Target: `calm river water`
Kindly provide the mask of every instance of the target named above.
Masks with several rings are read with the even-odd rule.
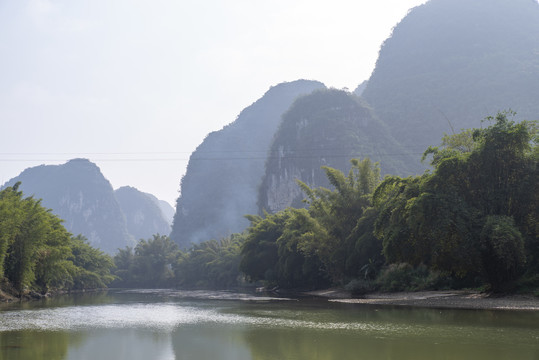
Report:
[[[163,290],[142,291],[110,291],[106,293],[69,296],[38,302],[0,306],[0,359],[39,359],[162,360],[185,359],[204,360],[225,359],[236,360],[331,359],[388,360],[456,359],[493,360],[498,359],[539,360],[539,312],[519,312],[423,309],[341,304],[309,299],[295,300],[265,298],[225,292],[190,292]]]

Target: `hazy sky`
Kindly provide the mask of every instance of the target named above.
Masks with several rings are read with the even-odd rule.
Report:
[[[25,168],[42,164],[59,164],[76,157],[88,158],[99,166],[114,188],[130,185],[174,204],[179,194],[179,185],[190,155],[209,132],[218,130],[235,119],[241,110],[259,99],[272,85],[301,78],[322,81],[329,87],[353,89],[372,73],[380,46],[409,9],[427,1],[423,0],[167,0],[0,0],[0,185],[16,176]]]

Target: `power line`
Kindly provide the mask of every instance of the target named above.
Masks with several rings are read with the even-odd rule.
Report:
[[[190,151],[138,151],[136,152],[0,152],[0,156],[15,156],[38,155],[42,156],[53,155],[68,155],[72,156],[91,155],[155,155],[159,154],[163,155],[168,154],[191,154],[196,152]],[[252,150],[240,149],[238,150],[219,150],[205,151],[197,150],[196,153],[208,154],[213,153],[262,153],[264,154],[273,152],[277,152],[280,150]],[[357,148],[353,147],[339,147],[337,148],[309,148],[289,149],[288,152],[321,151],[319,150],[327,151],[344,150],[357,151]],[[401,146],[401,148],[408,149],[424,149],[425,147],[417,145],[412,146]]]
[[[179,158],[96,158],[92,158],[91,161],[108,162],[135,162],[158,161],[169,161],[173,162],[188,161],[219,161],[242,160],[249,160],[298,159],[332,158],[352,158],[356,156],[361,157],[370,156],[378,158],[391,157],[402,157],[407,156],[422,155],[424,152],[412,153],[372,153],[356,152],[357,155],[351,154],[316,154],[284,156],[241,156],[233,157],[229,156],[217,157],[201,157]],[[70,160],[70,158],[0,158],[0,162],[60,162]]]

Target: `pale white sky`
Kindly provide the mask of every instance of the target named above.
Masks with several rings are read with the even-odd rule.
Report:
[[[380,46],[409,9],[427,0],[171,0],[0,0],[0,185],[16,176],[25,168],[42,164],[59,164],[76,157],[88,158],[99,166],[114,188],[129,185],[150,193],[174,205],[179,193],[179,184],[191,153],[208,134],[235,120],[240,111],[258,99],[273,85],[302,78],[321,81],[331,87],[353,89],[371,75]]]

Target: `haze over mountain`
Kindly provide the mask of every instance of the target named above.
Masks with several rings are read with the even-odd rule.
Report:
[[[356,89],[355,93],[365,99],[366,103],[343,92],[331,91],[300,99],[286,114],[268,158],[266,171],[258,197],[261,208],[274,211],[291,204],[297,205],[301,197],[294,178],[299,178],[314,186],[324,185],[326,180],[319,168],[327,165],[347,171],[349,157],[368,157],[380,161],[383,173],[406,175],[418,173],[424,168],[419,161],[424,150],[430,145],[438,145],[443,133],[459,132],[461,128],[480,127],[482,118],[510,108],[518,112],[517,119],[539,119],[539,103],[536,99],[539,92],[539,6],[536,0],[434,0],[415,8],[394,28],[392,36],[382,46],[376,66],[371,78]],[[253,130],[237,131],[226,128],[210,135],[192,156],[187,173],[182,182],[182,195],[178,203],[173,233],[175,241],[196,242],[243,229],[246,223],[240,216],[253,211],[245,205],[256,187],[258,175],[242,168],[248,160],[237,156],[255,136]],[[229,159],[234,156],[242,160],[235,163]]]
[[[143,193],[146,195],[150,197],[153,201],[157,203],[165,219],[169,225],[170,226],[172,225],[173,219],[175,212],[175,210],[167,201],[159,199],[155,196],[153,194],[147,193]]]
[[[115,196],[125,217],[128,232],[137,240],[151,238],[153,234],[169,235],[171,228],[170,223],[166,218],[162,211],[158,200],[151,195],[142,192],[132,187],[126,186],[115,190]]]
[[[98,166],[86,159],[73,159],[62,165],[43,165],[26,169],[16,177],[8,181],[1,187],[13,186],[16,182],[21,182],[20,189],[25,196],[32,196],[37,199],[42,199],[42,204],[65,221],[64,225],[68,231],[75,235],[81,234],[88,238],[90,244],[110,254],[114,253],[117,249],[135,245],[135,240],[142,238],[148,238],[155,233],[168,234],[170,226],[158,205],[158,200],[151,195],[143,193],[133,188],[122,188],[114,191],[111,185],[101,172]]]
[[[511,109],[517,112],[517,119],[539,119],[539,111],[539,3],[534,0],[432,0],[413,9],[394,29],[392,36],[382,45],[375,69],[362,95],[373,107],[380,118],[387,124],[395,138],[404,145],[409,153],[421,153],[427,146],[439,144],[442,134],[456,132],[463,128],[480,127],[482,119],[501,110]]]
[[[108,253],[114,253],[116,249],[134,245],[134,238],[128,234],[125,218],[115,197],[113,188],[96,165],[85,159],[73,159],[62,165],[43,165],[26,169],[18,176],[8,181],[3,187],[12,186],[17,182],[21,182],[20,188],[25,196],[32,196],[38,199],[42,199],[42,204],[65,221],[64,225],[68,231],[76,235],[81,234],[88,238],[90,244]]]
[[[333,167],[347,173],[351,166],[350,159],[369,157],[373,162],[380,161],[383,174],[397,174],[405,176],[415,173],[412,158],[408,156],[392,137],[384,124],[378,120],[366,103],[353,94],[339,90],[319,90],[297,99],[285,114],[272,144],[259,194],[259,203],[261,210],[276,212],[289,206],[302,207],[303,194],[296,182],[296,178],[314,187],[331,187],[321,166]]]
[[[174,241],[184,248],[194,243],[215,238],[219,239],[229,234],[241,231],[249,224],[243,215],[257,213],[256,200],[259,186],[264,170],[264,166],[271,141],[281,120],[281,116],[299,95],[307,94],[316,89],[324,88],[322,82],[299,80],[280,84],[271,88],[256,102],[242,111],[235,121],[218,131],[210,133],[191,155],[186,173],[181,182],[181,195],[178,199],[171,236]]]

